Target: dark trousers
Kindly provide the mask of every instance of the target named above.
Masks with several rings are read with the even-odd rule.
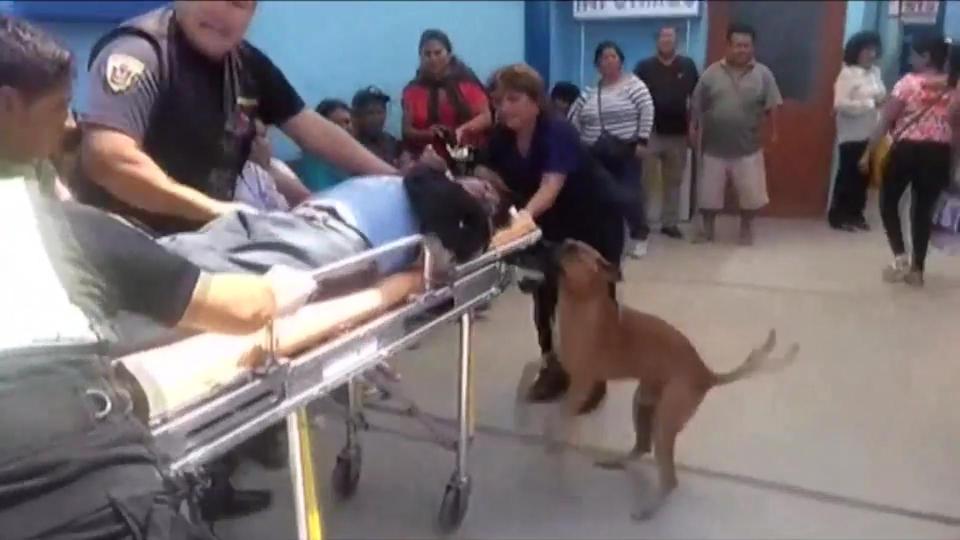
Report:
[[[623,162],[617,171],[613,171],[619,183],[619,200],[631,239],[646,239],[650,232],[645,211],[646,196],[642,181],[642,162],[634,156]]]
[[[212,536],[203,528],[188,521],[179,511],[183,503],[189,505],[186,489],[161,473],[161,460],[153,448],[147,428],[133,416],[129,394],[110,374],[106,358],[77,356],[54,359],[26,357],[18,368],[16,359],[5,359],[0,388],[0,509],[0,539],[83,539],[212,540]]]
[[[608,203],[622,215],[625,222],[631,238],[645,240],[649,234],[649,228],[645,212],[646,196],[642,181],[642,162],[633,155],[626,159],[614,162],[607,159],[597,159],[597,166],[600,170],[595,171],[594,178]]]
[[[951,152],[950,145],[945,143],[910,141],[901,141],[894,144],[884,177],[884,183],[881,190],[880,207],[883,223],[891,249],[896,256],[906,253],[899,214],[899,203],[908,186],[912,189],[912,202],[910,213],[912,235],[913,265],[916,269],[923,271],[931,233],[933,213],[940,194],[949,185]]]
[[[833,226],[837,227],[847,224],[861,223],[865,221],[864,212],[866,201],[869,176],[859,170],[858,164],[867,146],[867,141],[842,142],[839,146],[839,162],[834,184],[831,207],[828,216],[829,223]]]

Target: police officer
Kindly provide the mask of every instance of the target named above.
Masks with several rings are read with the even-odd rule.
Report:
[[[206,274],[189,262],[162,249],[146,235],[96,209],[53,199],[56,176],[46,158],[57,151],[71,98],[72,54],[45,34],[21,21],[0,15],[0,231],[6,255],[0,269],[0,440],[0,536],[5,540],[64,538],[198,540],[210,538],[208,532],[188,522],[179,511],[185,491],[162,473],[149,431],[132,413],[129,392],[116,376],[105,353],[113,335],[112,316],[119,310],[133,311],[168,326],[242,334],[257,330],[284,308],[295,307],[314,285],[287,271],[282,280],[242,274]],[[301,281],[300,292],[291,295],[290,282]]]
[[[343,131],[306,106],[282,73],[263,53],[243,39],[258,3],[251,1],[179,1],[119,25],[100,39],[92,50],[88,91],[88,108],[80,114],[84,133],[80,172],[72,188],[79,199],[134,219],[160,235],[190,230],[238,207],[233,201],[236,180],[249,156],[255,133],[255,118],[278,127],[307,152],[328,159],[341,168],[359,174],[395,174],[395,168],[376,157]]]
[[[394,174],[395,168],[376,157],[341,129],[308,108],[280,70],[264,54],[243,39],[256,9],[256,1],[179,1],[121,24],[97,41],[91,53],[88,105],[80,117],[83,134],[79,173],[72,181],[72,190],[79,200],[122,215],[158,236],[192,230],[243,205],[233,202],[237,179],[249,157],[258,119],[265,124],[277,126],[307,152],[317,154],[345,170],[363,174]],[[204,503],[209,518],[253,512],[270,504],[268,491],[234,491],[225,478],[237,463],[233,454],[216,469],[213,488]],[[275,436],[259,437],[252,447],[261,462],[273,467],[283,464]]]

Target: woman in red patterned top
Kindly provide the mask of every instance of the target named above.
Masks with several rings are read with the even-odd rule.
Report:
[[[954,81],[947,74],[949,45],[941,34],[914,38],[911,53],[912,73],[906,74],[894,87],[876,130],[859,165],[863,171],[869,168],[869,156],[880,139],[889,131],[894,141],[884,175],[880,201],[881,218],[895,259],[883,272],[884,281],[903,282],[916,287],[922,286],[934,208],[941,192],[948,185],[951,168],[951,145],[956,127],[951,105]],[[910,213],[912,240],[912,258],[907,254],[900,223],[899,202],[909,186],[912,190],[912,203]]]
[[[452,45],[449,38],[444,32],[430,29],[423,32],[419,44],[420,65],[415,79],[408,84],[403,93],[403,140],[406,148],[417,157],[427,145],[433,143],[436,132],[445,128],[456,132],[456,138],[462,143],[476,146],[481,142],[485,132],[492,124],[489,102],[485,90],[473,71],[452,54]]]

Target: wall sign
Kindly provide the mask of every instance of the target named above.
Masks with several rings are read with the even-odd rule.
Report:
[[[695,17],[699,16],[701,0],[575,0],[572,2],[574,18],[578,20],[591,20],[637,18],[676,18]]]
[[[936,24],[937,19],[940,7],[940,0],[890,0],[888,4],[889,14],[892,17],[898,17],[904,24]]]

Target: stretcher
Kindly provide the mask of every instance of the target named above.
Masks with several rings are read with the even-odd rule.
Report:
[[[135,355],[118,360],[143,390],[141,408],[146,406],[149,425],[162,455],[169,456],[172,473],[189,474],[284,419],[290,440],[290,461],[300,538],[319,538],[321,534],[310,445],[310,424],[305,406],[341,387],[347,387],[347,438],[332,474],[333,490],[344,499],[354,494],[360,476],[362,456],[358,432],[363,423],[359,384],[362,377],[390,357],[416,344],[430,332],[450,322],[460,323],[457,393],[457,442],[448,446],[457,453],[454,470],[444,492],[437,523],[442,532],[456,531],[467,513],[471,484],[468,468],[468,452],[473,433],[471,378],[471,342],[474,310],[502,293],[511,281],[511,270],[504,257],[528,248],[540,239],[537,230],[455,267],[442,280],[431,274],[431,259],[442,256],[424,236],[412,236],[316,270],[313,276],[322,284],[326,276],[342,275],[349,268],[361,268],[387,252],[421,245],[425,255],[424,291],[375,318],[363,321],[303,352],[281,360],[271,353],[265,366],[259,369],[226,369],[217,374],[194,371],[205,364],[197,359],[181,360],[181,369],[167,365],[165,372],[157,368],[165,362],[150,361],[150,355]]]

